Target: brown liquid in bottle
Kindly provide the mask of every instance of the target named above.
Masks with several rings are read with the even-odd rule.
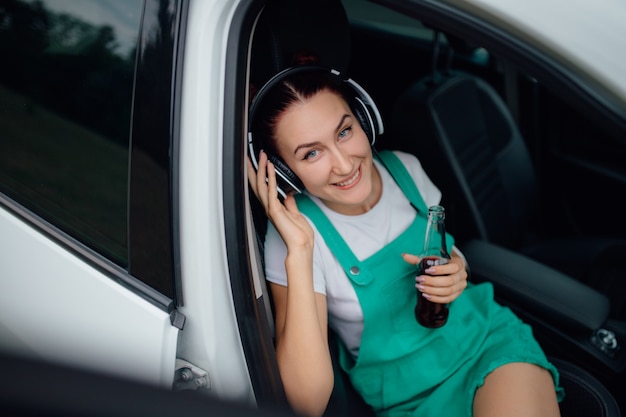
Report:
[[[449,310],[447,304],[435,303],[425,298],[421,292],[417,289],[417,303],[415,309],[416,320],[425,327],[432,328],[438,328],[443,326],[447,321]],[[431,266],[447,264],[448,259],[436,257],[437,256],[429,256],[422,259],[418,265],[418,275],[428,275],[423,272]]]
[[[438,205],[429,207],[428,220],[424,242],[424,247],[420,256],[421,260],[417,267],[417,275],[428,275],[425,272],[429,267],[448,263],[450,256],[447,251],[445,229],[444,221],[445,217],[445,211],[443,207]],[[447,321],[449,310],[447,304],[434,303],[424,297],[421,291],[417,290],[417,303],[415,309],[415,315],[418,322],[423,326],[430,328],[438,328],[444,325]]]

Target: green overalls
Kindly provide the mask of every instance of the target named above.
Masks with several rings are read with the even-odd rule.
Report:
[[[416,266],[407,263],[401,258],[402,253],[420,254],[426,225],[427,208],[407,169],[392,152],[381,152],[379,157],[418,212],[412,224],[399,236],[375,254],[364,260],[358,260],[328,219],[317,205],[305,195],[298,196],[298,208],[311,219],[342,266],[354,287],[363,312],[364,326],[358,358],[354,359],[344,347],[340,345],[340,362],[355,388],[379,416],[471,416],[475,390],[481,386],[487,374],[499,366],[511,362],[531,362],[550,369],[558,386],[558,372],[548,361],[533,337],[530,327],[522,323],[510,310],[495,303],[491,284],[469,285],[451,305],[447,324],[441,328],[429,329],[417,324],[414,314],[416,295],[415,284]],[[454,241],[451,236],[446,236],[450,251]]]

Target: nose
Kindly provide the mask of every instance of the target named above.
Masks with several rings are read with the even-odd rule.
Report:
[[[333,172],[338,175],[347,175],[352,173],[353,168],[352,161],[348,153],[340,148],[336,146],[332,152],[333,164]]]

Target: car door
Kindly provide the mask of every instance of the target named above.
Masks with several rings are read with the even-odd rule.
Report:
[[[180,291],[173,246],[170,146],[176,46],[183,9],[180,1],[162,2],[135,0],[82,1],[78,2],[7,0],[0,7],[0,52],[3,61],[0,74],[0,348],[14,353],[170,387],[174,378],[178,335],[185,319],[176,309]]]

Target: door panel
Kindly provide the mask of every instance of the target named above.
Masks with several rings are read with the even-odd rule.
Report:
[[[92,264],[78,257],[71,251],[5,209],[0,209],[0,235],[2,242],[0,258],[3,274],[0,284],[0,348],[16,354],[47,360],[163,386],[170,386],[173,378],[178,330],[170,324],[170,318],[165,306],[159,306],[125,287]]]

